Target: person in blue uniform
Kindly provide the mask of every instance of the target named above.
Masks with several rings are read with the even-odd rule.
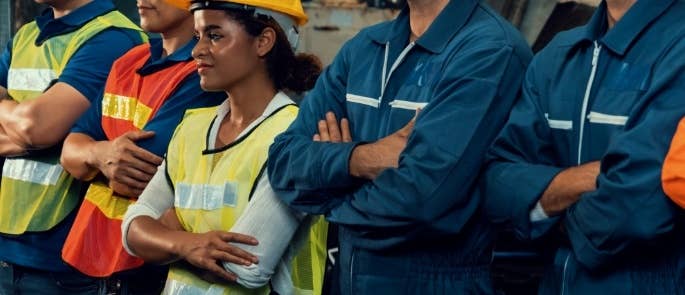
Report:
[[[488,267],[491,257],[493,232],[478,209],[483,199],[477,184],[485,152],[506,120],[532,54],[518,32],[492,10],[477,0],[410,1],[395,20],[366,28],[344,45],[332,64],[324,72],[313,89],[304,99],[297,119],[271,146],[267,169],[272,186],[279,196],[293,208],[314,214],[322,214],[331,222],[339,225],[340,255],[340,293],[345,294],[488,294],[493,292]]]
[[[539,289],[539,294],[596,294],[604,291],[613,294],[685,294],[685,241],[682,212],[663,194],[660,178],[662,164],[678,122],[685,112],[685,38],[685,2],[678,0],[650,1],[628,1],[604,0],[587,25],[557,35],[551,43],[534,58],[526,74],[522,97],[515,106],[510,118],[489,153],[485,177],[486,212],[493,222],[510,226],[523,239],[540,239],[541,246],[555,253]],[[561,241],[552,243],[548,238],[561,234]]]

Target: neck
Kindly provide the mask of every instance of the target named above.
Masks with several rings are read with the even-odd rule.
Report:
[[[408,0],[410,25],[412,35],[410,39],[413,41],[422,36],[428,29],[432,23],[442,10],[448,4],[449,0]],[[460,0],[453,0],[458,1]]]
[[[51,5],[54,15],[54,19],[62,17],[83,6],[89,3],[94,0],[72,0],[70,1],[64,1],[60,3],[54,4]]]
[[[607,7],[607,11],[608,23],[610,29],[614,27],[614,26],[637,1],[638,0],[606,0]]]
[[[228,89],[230,108],[231,112],[229,121],[231,125],[247,127],[246,126],[263,114],[264,111],[277,92],[268,76],[265,72],[261,74],[256,74],[247,80],[240,81],[239,85]]]
[[[162,38],[163,52],[163,56],[167,56],[173,54],[177,50],[186,44],[192,39],[194,34],[193,29],[193,18],[187,18],[182,22],[174,26],[169,30],[160,34]]]

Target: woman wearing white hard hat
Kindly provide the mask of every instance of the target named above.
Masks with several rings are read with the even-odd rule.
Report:
[[[171,266],[164,293],[171,294],[315,294],[321,294],[325,257],[326,222],[320,217],[307,217],[290,209],[275,196],[264,170],[269,147],[274,137],[286,129],[298,113],[294,103],[282,90],[301,92],[311,89],[321,69],[318,60],[310,55],[294,55],[298,38],[297,25],[307,21],[299,1],[194,1],[190,8],[194,13],[197,45],[193,51],[203,89],[228,92],[229,98],[217,108],[190,110],[175,132],[166,155],[164,164],[124,219],[124,242],[133,254],[152,262],[176,262]],[[149,214],[131,213],[147,207]],[[175,214],[160,215],[172,207]]]

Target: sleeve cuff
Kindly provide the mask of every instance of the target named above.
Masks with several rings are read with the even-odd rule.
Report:
[[[532,223],[544,220],[549,218],[549,217],[545,212],[541,205],[540,201],[538,201],[535,206],[530,212],[529,216],[531,223]]]

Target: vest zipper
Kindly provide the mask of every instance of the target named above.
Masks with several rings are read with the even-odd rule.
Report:
[[[580,165],[582,157],[582,150],[584,134],[584,128],[586,117],[589,98],[592,90],[596,74],[600,52],[602,47],[598,43],[597,41],[594,41],[594,48],[592,62],[592,68],[590,76],[587,84],[582,106],[581,114],[580,119],[580,125],[578,149],[577,164]]]

